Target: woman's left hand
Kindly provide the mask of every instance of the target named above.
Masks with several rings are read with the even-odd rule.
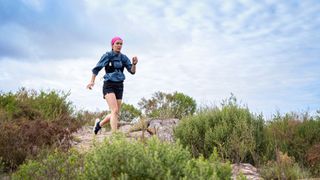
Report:
[[[132,59],[132,64],[135,65],[138,63],[138,59],[135,55]]]

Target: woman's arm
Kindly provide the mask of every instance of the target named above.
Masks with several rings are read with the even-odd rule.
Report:
[[[136,64],[138,63],[138,59],[135,55],[132,59],[132,63],[131,72],[134,74],[136,71]]]
[[[94,85],[95,79],[99,72],[108,62],[109,58],[109,54],[107,53],[105,53],[101,58],[97,64],[92,70],[92,74],[93,72],[90,83],[87,86],[87,88],[91,90]]]
[[[89,84],[88,83],[87,88],[91,90],[94,85],[95,80],[96,76],[95,74],[92,74],[91,80]]]

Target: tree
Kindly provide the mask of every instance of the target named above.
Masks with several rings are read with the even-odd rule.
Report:
[[[163,92],[155,92],[151,98],[152,99],[148,99],[142,98],[141,100],[138,104],[140,108],[145,114],[147,117],[158,118],[176,118],[180,119],[185,116],[191,115],[195,112],[196,108],[196,103],[194,99],[182,93],[176,92],[167,94]]]

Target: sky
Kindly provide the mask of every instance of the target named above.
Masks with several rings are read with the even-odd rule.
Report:
[[[104,53],[111,50],[110,41],[114,36],[120,36],[124,41],[122,52],[130,58],[134,56],[138,57],[137,73],[133,76],[126,72],[123,102],[136,106],[143,97],[149,99],[157,91],[168,93],[181,92],[195,99],[199,106],[218,105],[233,93],[240,103],[249,107],[250,111],[268,117],[277,112],[308,112],[313,113],[320,108],[320,0],[259,0],[201,0],[197,1],[179,0],[152,0],[148,1],[138,0],[67,0],[0,0],[0,92],[15,92],[22,87],[38,90],[60,90],[71,93],[69,99],[78,109],[96,111],[108,109],[107,104],[102,97],[103,71],[99,73],[93,90],[85,89],[92,75],[91,71]]]

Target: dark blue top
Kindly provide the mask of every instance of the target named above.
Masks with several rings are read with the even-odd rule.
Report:
[[[134,74],[131,70],[132,65],[130,60],[129,59],[126,55],[120,53],[116,53],[112,51],[109,52],[106,52],[101,58],[97,64],[92,70],[92,73],[96,75],[98,75],[99,71],[106,66],[112,63],[115,69],[117,69],[113,72],[107,73],[104,75],[104,81],[122,82],[123,81],[125,80],[125,76],[123,72],[119,70],[125,67],[129,73]]]

